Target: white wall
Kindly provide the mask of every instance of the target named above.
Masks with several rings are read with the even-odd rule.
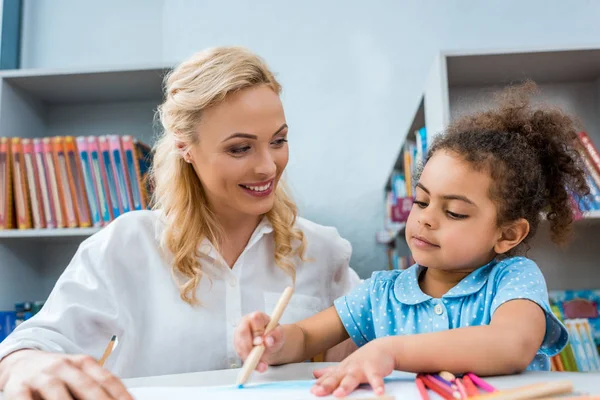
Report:
[[[24,16],[22,62],[23,68],[76,67],[180,61],[199,49],[222,44],[246,45],[263,56],[277,73],[284,86],[284,102],[290,127],[291,162],[287,171],[303,215],[318,222],[336,226],[353,244],[355,251],[352,263],[364,277],[387,264],[384,250],[374,244],[375,231],[382,226],[383,187],[420,94],[431,63],[439,50],[493,48],[567,47],[571,45],[600,46],[600,2],[591,0],[574,2],[559,0],[432,1],[388,1],[368,2],[354,0],[286,2],[278,0],[252,1],[142,0],[96,2],[76,0],[24,0]]]

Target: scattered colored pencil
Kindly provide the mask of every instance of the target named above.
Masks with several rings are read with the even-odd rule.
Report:
[[[468,375],[466,375],[462,378],[462,382],[466,390],[468,396],[470,397],[479,395],[479,391]]]
[[[418,377],[417,377],[415,382],[422,400],[429,400],[429,396],[427,390],[423,381],[422,378]]]
[[[420,375],[424,383],[428,388],[444,398],[444,399],[448,399],[453,400],[451,399],[461,400],[460,392],[453,390],[450,386],[446,385],[439,380],[430,375]]]
[[[472,373],[469,373],[465,375],[468,376],[477,387],[489,393],[497,391],[495,388],[476,375]]]
[[[460,378],[456,378],[458,379],[455,379],[456,386],[457,386],[462,399],[467,399],[468,397],[468,395],[465,387],[461,379]]]

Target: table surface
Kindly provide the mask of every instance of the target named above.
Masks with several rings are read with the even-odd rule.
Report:
[[[551,381],[568,380],[572,382],[577,393],[600,395],[600,372],[577,373],[569,372],[526,372],[518,375],[484,378],[488,382],[499,389],[507,389],[529,384]],[[240,369],[225,370],[169,375],[156,377],[127,379],[123,381],[128,388],[151,386],[215,386],[235,384]],[[264,374],[254,373],[251,378],[251,382],[255,383],[288,380],[302,380],[313,379],[312,371],[318,368],[336,364],[332,363],[301,363],[272,367]]]
[[[600,372],[581,373],[563,372],[526,372],[518,375],[486,378],[486,381],[499,389],[506,389],[529,384],[549,381],[570,380],[578,393],[600,395]],[[234,384],[241,369],[222,370],[138,378],[124,379],[123,381],[128,388],[145,387],[164,387],[217,386]],[[251,378],[251,382],[255,383],[268,382],[275,382],[285,380],[306,380],[313,379],[312,373],[314,369],[335,364],[333,363],[300,363],[271,368],[264,374],[254,373]],[[0,400],[3,398],[0,392]]]

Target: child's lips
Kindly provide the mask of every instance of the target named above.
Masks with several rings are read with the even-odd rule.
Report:
[[[431,241],[423,237],[415,235],[414,237],[413,235],[413,242],[419,247],[440,247],[439,245],[435,244]]]

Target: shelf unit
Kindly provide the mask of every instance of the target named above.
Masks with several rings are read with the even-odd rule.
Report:
[[[155,136],[154,112],[162,100],[162,80],[172,65],[142,65],[123,68],[117,67],[98,70],[13,70],[0,72],[0,136],[17,136],[29,138],[64,135],[78,136],[87,135],[129,134],[148,144],[153,144]],[[98,228],[73,228],[65,229],[0,230],[0,310],[12,310],[16,302],[45,300],[60,275],[69,262],[81,242],[99,230]]]
[[[565,49],[529,49],[463,52],[442,52],[434,61],[409,128],[404,134],[406,139],[423,122],[427,129],[427,141],[430,145],[434,137],[443,131],[448,124],[463,115],[487,108],[491,103],[493,93],[512,83],[517,83],[527,79],[535,80],[540,89],[540,94],[533,101],[559,106],[567,112],[578,117],[585,130],[596,145],[600,145],[600,49],[580,48]],[[587,289],[600,287],[600,271],[597,267],[600,259],[600,249],[597,244],[600,238],[600,212],[593,212],[574,224],[574,237],[569,246],[564,249],[556,248],[549,239],[548,224],[542,223],[528,255],[537,262],[544,273],[549,289]],[[395,246],[400,255],[408,255],[409,251],[400,228],[388,238],[388,246]],[[402,151],[401,149],[389,176],[402,165]],[[391,189],[389,178],[383,191]]]

